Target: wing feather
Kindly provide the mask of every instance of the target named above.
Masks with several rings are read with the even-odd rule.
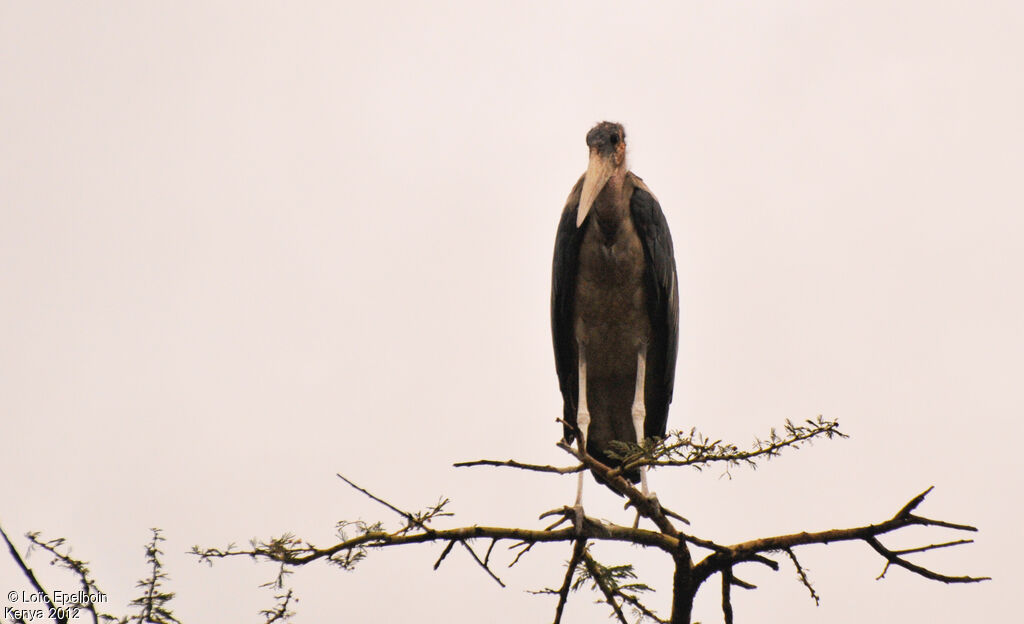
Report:
[[[583,179],[582,175],[569,194],[561,216],[556,236],[552,268],[551,323],[556,369],[563,398],[563,418],[569,423],[575,424],[578,389],[577,350],[573,322],[573,309],[578,269],[579,249],[584,227],[576,227],[576,216],[582,190]],[[571,443],[574,436],[572,427],[565,427],[565,439]]]
[[[679,312],[677,276],[672,239],[666,219],[657,200],[640,178],[630,173],[634,188],[630,203],[631,216],[644,249],[646,263],[645,274],[648,287],[652,334],[648,350],[648,370],[646,400],[647,416],[645,436],[665,436],[668,408],[673,396],[675,367],[678,349],[678,332]]]

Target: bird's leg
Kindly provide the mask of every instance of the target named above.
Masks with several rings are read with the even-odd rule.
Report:
[[[580,431],[579,449],[582,454],[586,454],[587,440],[588,431],[591,419],[587,404],[587,370],[584,346],[581,341],[578,345],[578,390],[577,425]],[[579,475],[576,500],[574,506],[576,518],[576,529],[578,533],[582,530],[584,514],[582,505],[583,489],[585,471],[581,471]]]
[[[647,344],[642,344],[638,351],[637,360],[637,376],[635,386],[635,394],[631,411],[632,419],[636,435],[637,443],[642,446],[645,440],[644,429],[646,416],[645,401],[646,357]],[[647,466],[640,466],[641,480],[641,492],[645,498],[656,498],[649,493],[647,481]],[[638,526],[640,515],[638,511],[634,527]]]

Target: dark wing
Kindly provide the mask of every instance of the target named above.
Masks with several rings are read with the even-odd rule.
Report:
[[[569,195],[561,216],[556,236],[552,269],[551,322],[556,369],[563,398],[563,412],[565,421],[575,426],[578,390],[577,349],[573,318],[573,308],[578,270],[579,250],[584,228],[576,226],[576,218],[583,180],[582,175]],[[570,443],[574,437],[572,427],[566,426],[564,430],[565,439]]]
[[[678,344],[678,321],[679,317],[676,267],[672,241],[667,222],[658,202],[640,178],[630,173],[630,179],[635,187],[629,204],[634,225],[643,246],[646,261],[645,276],[649,298],[648,307],[651,318],[651,336],[647,357],[645,437],[664,437],[669,405],[672,399]]]

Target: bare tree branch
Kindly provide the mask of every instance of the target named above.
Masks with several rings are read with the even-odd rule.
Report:
[[[449,541],[443,550],[441,554],[432,568],[436,571],[447,556],[450,553],[456,542],[454,541]]]
[[[126,624],[133,622],[152,624],[179,624],[169,605],[175,594],[166,590],[164,583],[168,576],[164,570],[160,557],[163,553],[159,548],[159,543],[164,540],[159,529],[151,529],[152,538],[146,545],[146,559],[151,572],[135,586],[142,588],[142,594],[131,601],[129,605],[141,608],[137,614],[118,617],[97,610],[94,604],[106,602],[107,598],[91,575],[88,562],[72,556],[71,548],[64,538],[44,540],[39,532],[31,532],[25,535],[30,544],[29,553],[34,548],[39,548],[49,556],[51,565],[68,570],[77,580],[81,587],[73,602],[69,601],[69,595],[62,592],[53,592],[63,594],[56,603],[18,554],[12,542],[0,526],[0,533],[7,544],[11,555],[35,590],[37,595],[43,597],[48,609],[47,618],[59,623],[76,619],[82,610],[90,614],[93,623]],[[24,617],[13,617],[14,622],[24,622]],[[37,610],[29,620],[41,617]]]
[[[906,561],[906,555],[972,542],[964,539],[899,550],[888,549],[877,539],[881,536],[914,525],[976,532],[973,526],[922,517],[912,513],[923,503],[931,488],[912,498],[892,518],[870,525],[777,535],[726,545],[679,530],[673,521],[689,522],[652,497],[648,498],[623,476],[623,471],[635,466],[689,465],[697,468],[715,462],[752,465],[818,438],[844,437],[835,421],[819,419],[798,424],[787,421],[783,432],[772,431],[767,439],[756,441],[752,450],[740,451],[736,446],[696,434],[676,434],[668,442],[645,440],[642,445],[626,446],[621,467],[613,468],[562,441],[557,446],[577,459],[579,465],[562,468],[514,461],[481,460],[457,463],[456,467],[489,466],[562,474],[589,470],[656,526],[656,530],[624,526],[586,516],[577,519],[575,508],[565,506],[540,514],[540,521],[555,520],[542,529],[470,525],[454,528],[436,528],[431,521],[450,514],[444,511],[447,499],[414,514],[373,494],[339,474],[348,485],[402,517],[401,527],[387,531],[382,523],[339,523],[339,542],[324,548],[287,535],[264,542],[252,541],[247,549],[231,545],[224,549],[194,547],[193,553],[206,562],[216,558],[243,557],[271,560],[285,566],[304,565],[322,559],[349,569],[372,550],[415,543],[444,542],[445,546],[433,566],[436,570],[459,542],[487,574],[501,583],[490,567],[495,544],[507,540],[515,555],[508,567],[512,567],[538,543],[571,542],[574,547],[560,588],[532,592],[558,596],[554,622],[560,623],[570,594],[589,579],[620,623],[627,622],[626,604],[641,618],[661,623],[689,624],[694,597],[703,583],[716,572],[722,574],[722,609],[726,622],[733,622],[732,586],[755,590],[756,586],[736,577],[734,566],[753,562],[778,570],[780,565],[766,554],[783,551],[792,560],[799,578],[817,604],[821,600],[793,549],[803,545],[863,540],[886,559],[886,570],[894,564],[932,580],[961,583],[982,581],[988,577],[946,576]],[[631,565],[605,567],[595,560],[586,546],[590,541],[627,543],[659,549],[672,557],[674,563],[672,613],[669,620],[662,619],[642,603],[637,593],[651,589],[636,579]],[[479,539],[491,540],[482,559],[469,542]],[[692,560],[690,545],[710,550],[697,564]],[[354,536],[345,532],[355,528]]]
[[[598,565],[594,559],[584,549],[583,556],[583,560],[586,568],[591,578],[598,587],[604,596],[606,603],[612,608],[613,612],[619,621],[623,624],[627,624],[627,622],[621,608],[615,600],[616,592],[602,577],[598,569]]]
[[[631,606],[638,615],[662,624],[667,623],[640,601],[636,594],[631,592],[651,590],[647,585],[635,582],[622,585],[617,577],[632,579],[636,578],[631,565],[611,568],[601,564],[590,554],[589,548],[583,553],[585,568],[588,576],[605,597],[605,601],[612,609],[614,614],[620,621],[625,622],[625,615],[620,606],[615,600],[617,598]]]
[[[55,606],[50,595],[42,586],[35,576],[32,570],[26,565],[7,535],[0,526],[0,533],[7,545],[11,555],[25,576],[39,595],[43,596],[48,607],[52,609]],[[67,619],[62,617],[56,617],[52,618],[59,624],[67,624]]]
[[[400,509],[388,502],[376,496],[339,473],[335,475],[352,487],[373,500],[379,503],[403,517],[408,523],[406,528],[402,532],[406,532],[415,528],[420,528],[426,531],[432,531],[427,526],[427,522],[437,517],[448,516],[453,514],[441,511],[448,500],[444,499],[425,513],[421,514],[414,514]],[[457,540],[466,549],[477,564],[494,580],[504,589],[505,584],[490,568],[487,562],[480,559],[472,547],[463,540]],[[450,551],[451,543],[444,551],[434,567],[435,571]],[[492,540],[491,549],[496,541]],[[490,548],[487,553],[489,559]]]
[[[565,603],[568,599],[569,595],[569,588],[572,584],[572,576],[577,568],[580,564],[580,557],[587,546],[587,540],[580,539],[572,542],[572,556],[569,557],[569,562],[565,570],[565,577],[562,581],[562,586],[556,591],[546,590],[542,593],[554,593],[558,595],[558,604],[555,608],[555,620],[554,624],[559,624],[562,620],[562,614],[565,610]]]
[[[504,583],[489,567],[487,563],[480,559],[471,546],[464,541],[460,541],[460,544],[464,546],[478,565],[493,579],[503,588],[507,586]],[[497,541],[492,539],[492,546]]]
[[[892,564],[902,567],[914,573],[929,579],[946,583],[972,583],[987,580],[991,580],[990,577],[950,576],[934,572],[923,567],[909,562],[896,555],[894,552],[886,548],[873,536],[864,539],[867,543],[887,560],[887,565]]]
[[[799,562],[794,552],[790,548],[786,548],[785,551],[790,558],[795,567],[801,582],[807,589],[811,597],[815,602],[816,606],[820,606],[820,597],[816,592],[811,583],[804,569]]]
[[[722,594],[722,609],[725,624],[733,624],[734,616],[731,601],[731,588],[734,583],[731,566],[721,570],[722,584],[721,590]]]
[[[891,518],[881,523],[845,529],[834,529],[812,533],[805,532],[757,539],[730,546],[726,550],[712,553],[695,567],[695,573],[704,580],[712,574],[740,562],[751,561],[761,553],[775,551],[788,551],[794,547],[811,544],[825,544],[842,541],[864,540],[892,564],[898,565],[929,579],[950,583],[979,582],[990,578],[965,576],[953,577],[936,573],[906,561],[899,557],[899,553],[888,550],[877,541],[878,536],[912,525],[937,526],[967,531],[977,531],[976,527],[923,518],[913,515],[912,511],[922,503],[932,488],[928,488],[905,505]],[[970,542],[970,539],[908,550],[914,552]]]
[[[511,460],[500,461],[496,460],[480,459],[482,460],[459,462],[452,465],[455,467],[474,467],[479,466],[508,467],[538,472],[554,473],[559,474],[569,474],[581,472],[585,469],[584,464],[579,464],[575,466],[559,467],[548,465],[529,464]]]
[[[786,448],[798,448],[804,443],[819,438],[848,437],[839,430],[838,420],[826,420],[820,416],[815,420],[807,420],[801,425],[788,420],[784,424],[785,435],[779,436],[775,429],[771,430],[767,440],[756,439],[750,451],[740,451],[736,445],[705,437],[693,429],[687,433],[671,432],[664,442],[651,448],[648,453],[640,453],[626,460],[620,470],[629,470],[641,465],[658,466],[690,466],[698,468],[707,464],[724,462],[728,465],[746,464],[756,468],[756,460],[763,458],[770,459],[777,456]]]
[[[518,547],[522,548],[516,555],[512,562],[507,566],[510,568],[515,566],[523,555],[530,551],[535,543],[536,542],[531,542],[527,543],[523,542],[519,542],[519,543],[508,546],[510,550]]]
[[[293,597],[293,590],[289,589],[284,593],[274,597],[279,601],[273,608],[263,610],[259,613],[266,618],[264,624],[270,624],[280,621],[287,621],[290,617],[294,615],[294,612],[289,610],[289,605]]]
[[[592,471],[599,476],[613,489],[627,498],[631,504],[639,513],[653,522],[663,534],[678,539],[679,533],[664,512],[660,503],[645,496],[626,479],[619,474],[613,474],[613,470],[589,455],[583,455],[563,442],[559,442],[558,446],[581,461]]]
[[[542,542],[563,542],[575,540],[579,536],[573,527],[550,531],[503,527],[473,526],[406,534],[372,531],[326,548],[318,548],[311,546],[298,546],[293,550],[276,550],[260,543],[253,544],[248,550],[231,547],[224,549],[194,547],[191,553],[205,560],[235,557],[255,557],[295,565],[304,565],[356,547],[379,548],[408,544],[450,540],[467,540],[485,538],[531,543]],[[677,540],[656,532],[603,523],[590,517],[590,529],[585,529],[582,536],[594,540],[627,542],[671,551],[679,545]]]

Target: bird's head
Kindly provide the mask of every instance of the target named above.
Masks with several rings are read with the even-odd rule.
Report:
[[[626,154],[625,131],[621,124],[604,121],[596,125],[587,133],[586,140],[589,150],[589,163],[584,178],[584,182],[577,214],[577,228],[582,224],[597,197],[608,182],[614,175],[623,176],[626,171]]]

